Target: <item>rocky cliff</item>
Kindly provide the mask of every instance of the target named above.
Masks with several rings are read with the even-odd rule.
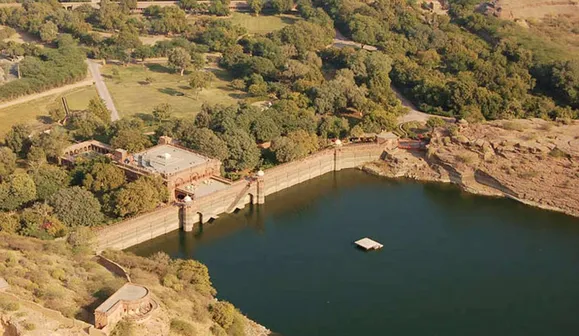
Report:
[[[411,152],[398,149],[387,154],[384,161],[367,165],[366,169],[381,175],[396,177],[407,177],[422,180],[449,182],[458,184],[467,191],[479,194],[509,197],[531,205],[579,216],[579,123],[558,124],[536,119],[532,120],[500,121],[435,130],[426,152]]]

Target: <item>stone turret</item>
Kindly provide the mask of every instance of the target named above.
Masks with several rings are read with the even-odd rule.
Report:
[[[197,213],[196,212],[195,203],[191,197],[188,195],[183,199],[183,203],[181,209],[182,212],[181,223],[184,232],[189,232],[193,231],[194,225]]]
[[[260,169],[256,174],[257,188],[257,204],[264,204],[265,202],[265,188],[264,175],[265,175],[264,171]]]

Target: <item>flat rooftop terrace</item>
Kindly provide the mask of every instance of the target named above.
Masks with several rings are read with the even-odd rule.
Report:
[[[215,179],[211,178],[206,180],[201,181],[194,184],[189,184],[178,188],[189,193],[195,195],[196,198],[202,197],[213,193],[222,190],[229,188],[230,186],[229,184],[219,181]]]
[[[104,312],[108,312],[117,302],[122,301],[133,301],[141,299],[145,297],[148,293],[147,288],[129,283],[123,285],[119,290],[112,295],[104,302],[98,307],[97,307],[95,311]]]
[[[133,155],[134,159],[133,165],[140,167],[153,172],[157,172],[163,174],[173,174],[189,168],[201,165],[209,161],[210,159],[204,156],[182,148],[170,145],[158,145],[141,152],[136,153]]]

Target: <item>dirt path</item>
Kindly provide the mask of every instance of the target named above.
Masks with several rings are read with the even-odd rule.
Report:
[[[105,83],[100,70],[100,64],[97,63],[91,60],[87,60],[89,67],[90,72],[92,76],[97,89],[97,91],[100,97],[105,103],[106,107],[108,108],[111,113],[111,120],[114,121],[119,120],[120,118],[111,96]]]
[[[92,79],[85,79],[83,81],[68,85],[63,86],[39,93],[35,94],[28,95],[17,99],[2,103],[0,103],[0,109],[6,108],[11,106],[20,104],[24,103],[41,98],[62,93],[78,88],[87,86],[91,86],[93,83]]]
[[[376,51],[377,49],[376,47],[368,45],[363,45],[361,44],[348,39],[344,36],[336,29],[335,30],[336,34],[332,44],[333,47],[339,48],[343,48],[348,46],[358,48],[362,47],[364,49],[370,51]]]

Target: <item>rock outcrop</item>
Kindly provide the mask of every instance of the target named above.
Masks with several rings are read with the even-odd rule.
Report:
[[[533,120],[499,121],[462,127],[453,135],[444,130],[434,132],[431,143],[427,147],[427,152],[422,153],[399,150],[388,153],[384,161],[366,166],[366,169],[379,174],[394,177],[407,177],[415,179],[456,183],[469,192],[487,195],[509,197],[527,204],[579,216],[579,124],[559,125],[541,120]]]

